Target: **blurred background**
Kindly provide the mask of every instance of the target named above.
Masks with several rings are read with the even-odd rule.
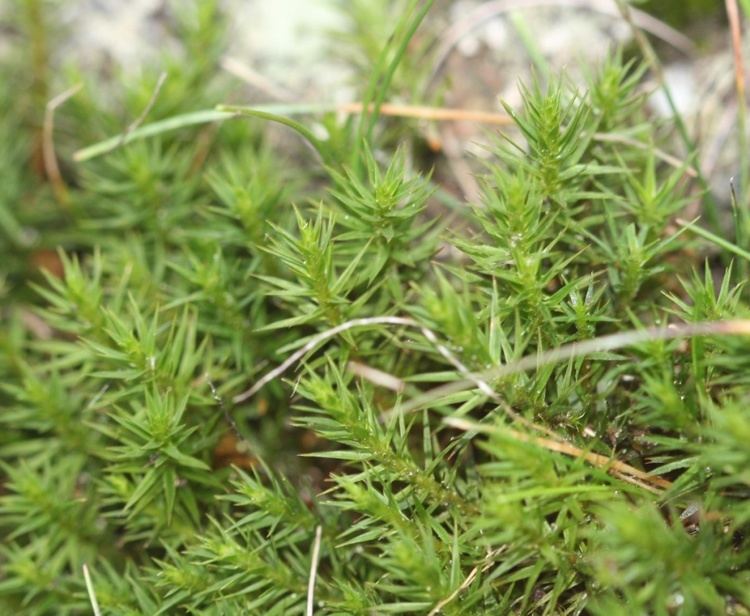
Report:
[[[374,60],[404,4],[398,0],[223,0],[219,1],[119,0],[7,0],[0,5],[0,61],[26,67],[4,81],[16,92],[33,90],[25,119],[40,122],[44,102],[74,83],[87,80],[114,109],[128,83],[143,82],[145,92],[154,85],[155,75],[173,69],[213,62],[234,102],[300,101],[339,102],[356,100]],[[513,105],[519,101],[518,82],[529,80],[531,73],[564,72],[575,80],[618,45],[638,56],[630,26],[622,18],[616,0],[438,0],[413,44],[420,49],[392,90],[396,101],[500,111],[500,99]],[[728,99],[735,87],[724,3],[717,0],[651,0],[632,4],[633,20],[650,36],[663,63],[666,78],[694,136],[710,141],[703,149],[707,174],[719,193],[725,192],[733,155],[724,149],[737,109]],[[483,156],[483,130],[471,124],[440,127],[444,134],[430,136],[455,161],[467,154]],[[669,115],[663,96],[653,96],[654,112]],[[473,197],[472,181],[463,177],[465,196]]]
[[[359,101],[378,56],[406,2],[398,0],[6,0],[0,4],[0,109],[3,113],[0,177],[0,239],[9,250],[6,281],[25,280],[30,266],[57,267],[54,247],[75,245],[76,239],[63,233],[80,204],[73,203],[65,217],[48,197],[51,190],[58,202],[66,187],[85,185],[95,167],[79,168],[72,156],[77,150],[122,132],[134,122],[141,124],[188,112],[214,108],[216,104],[346,103]],[[643,56],[617,0],[438,0],[414,39],[406,59],[396,74],[388,96],[391,103],[503,112],[502,101],[514,109],[520,101],[518,84],[553,77],[581,83],[612,49],[621,49],[626,60]],[[651,92],[650,103],[659,142],[670,141],[668,119],[672,113],[656,79],[664,78],[700,155],[699,163],[718,203],[729,204],[729,178],[738,175],[737,109],[734,65],[724,3],[717,0],[651,0],[630,5],[632,24],[647,34],[660,61],[662,76],[647,70],[640,89]],[[408,138],[393,130],[393,139],[404,141],[421,168],[433,168],[441,184],[459,199],[477,200],[477,175],[497,130],[477,122],[430,122],[419,118],[409,121]],[[59,170],[50,170],[44,155],[44,123],[49,101],[66,93],[54,106],[54,153]],[[267,127],[272,145],[295,153],[300,142],[281,128]],[[671,153],[682,161],[688,156],[680,139],[674,139]]]

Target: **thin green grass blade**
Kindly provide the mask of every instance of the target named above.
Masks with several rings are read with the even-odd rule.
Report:
[[[511,11],[508,16],[511,23],[534,66],[547,81],[550,75],[550,67],[541,50],[537,42],[536,37],[529,26],[527,21],[521,12],[517,11]]]
[[[105,154],[121,146],[137,140],[155,136],[178,129],[231,119],[238,115],[250,115],[290,125],[287,121],[282,121],[283,116],[331,112],[336,110],[336,105],[332,103],[312,104],[266,104],[249,107],[220,106],[215,109],[191,112],[144,125],[134,130],[123,139],[122,135],[118,135],[79,150],[74,154],[74,159],[78,162],[84,162]],[[295,124],[289,127],[296,129],[302,125]]]
[[[296,132],[306,140],[320,155],[324,163],[328,164],[331,160],[331,153],[325,142],[317,137],[309,128],[287,116],[272,112],[256,107],[248,107],[221,105],[217,107],[217,111],[229,112],[235,115],[254,117],[281,124],[290,128]]]
[[[158,135],[170,131],[192,126],[225,120],[231,118],[233,114],[214,110],[203,110],[179,115],[163,120],[144,125],[134,130],[124,138],[120,135],[105,140],[74,152],[74,159],[78,162],[84,162],[105,154],[121,146],[136,140]]]
[[[371,112],[363,114],[362,121],[360,125],[360,134],[369,144],[372,140],[372,134],[380,113],[380,108],[388,92],[395,73],[403,58],[407,48],[417,29],[432,6],[434,0],[427,0],[422,7],[409,22],[409,17],[420,2],[414,2],[405,13],[405,17],[397,27],[392,40],[399,42],[394,56],[386,68],[385,73],[381,75],[379,70],[375,70],[366,94],[364,109],[368,111],[370,107],[369,102],[373,103]],[[386,44],[378,62],[378,67],[382,66],[389,52],[390,44]],[[399,36],[402,24],[406,26],[404,34]]]
[[[712,195],[709,184],[698,164],[697,146],[690,136],[684,119],[678,109],[670,88],[665,79],[662,65],[653,47],[644,33],[633,21],[629,3],[625,0],[616,0],[617,5],[623,17],[630,27],[645,59],[657,77],[660,87],[664,94],[672,114],[675,126],[688,153],[688,160],[695,161],[694,165],[697,173],[697,180],[703,193],[703,205],[707,220],[713,228],[719,228],[719,213],[718,206]]]
[[[689,229],[701,237],[707,240],[721,248],[736,255],[741,257],[746,260],[750,261],[750,252],[746,251],[735,244],[705,229],[698,226],[693,222],[679,220],[676,222]]]

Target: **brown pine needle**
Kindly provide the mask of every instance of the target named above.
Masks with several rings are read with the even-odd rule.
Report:
[[[433,121],[463,121],[502,126],[513,125],[513,120],[508,114],[477,110],[397,104],[393,103],[385,103],[380,106],[380,114],[386,116],[412,118]],[[362,113],[364,109],[363,103],[359,102],[341,104],[337,106],[337,111],[344,113]],[[372,110],[372,104],[368,108]]]
[[[506,114],[486,111],[390,103],[383,103],[379,109],[380,115],[386,116],[411,118],[434,121],[463,121],[505,126],[513,123],[512,118]],[[235,58],[225,56],[221,61],[222,68],[236,77],[281,101],[291,101],[295,99],[294,94],[241,62]],[[350,102],[335,105],[335,111],[347,114],[358,114],[363,112],[364,106],[362,102]],[[368,110],[372,111],[375,106],[369,105]]]
[[[617,477],[653,491],[665,490],[672,486],[671,482],[660,477],[653,476],[637,468],[616,459],[584,450],[566,441],[529,435],[512,429],[480,424],[456,417],[447,417],[442,420],[446,425],[460,430],[493,434],[498,433],[506,434],[519,441],[535,444],[548,450],[583,459],[594,466],[608,470]]]

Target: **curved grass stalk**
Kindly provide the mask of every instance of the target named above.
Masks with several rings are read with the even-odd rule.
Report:
[[[715,335],[722,336],[750,336],[750,318],[733,320],[675,324],[665,326],[626,331],[561,346],[557,348],[524,357],[516,361],[508,363],[461,380],[455,381],[432,389],[420,395],[403,405],[391,409],[388,413],[409,413],[428,406],[445,396],[471,389],[477,388],[477,379],[486,382],[567,360],[585,356],[594,353],[611,351],[652,341]]]

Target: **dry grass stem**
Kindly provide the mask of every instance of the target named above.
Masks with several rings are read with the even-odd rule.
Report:
[[[474,383],[481,392],[502,405],[506,414],[512,419],[538,432],[546,434],[548,438],[532,436],[513,430],[507,432],[518,440],[534,443],[549,450],[584,459],[595,466],[607,468],[615,475],[638,486],[653,490],[667,488],[671,484],[663,479],[654,477],[627,464],[601,455],[585,451],[569,443],[552,430],[534,423],[515,412],[485,380],[471,372],[450,350],[439,342],[431,330],[422,327],[422,333],[453,366],[468,380]],[[446,424],[466,430],[478,429],[482,431],[483,426],[458,418],[445,418]]]
[[[569,344],[553,349],[524,357],[517,361],[494,368],[466,379],[446,384],[428,391],[390,412],[408,413],[424,407],[445,396],[469,389],[477,386],[477,379],[484,381],[498,379],[529,370],[598,352],[605,352],[653,341],[711,335],[727,336],[734,335],[750,336],[750,320],[740,319],[734,320],[678,324],[627,331]]]
[[[388,389],[397,393],[403,392],[406,386],[405,382],[401,379],[393,375],[356,361],[349,361],[347,367],[350,372],[366,380],[375,385]]]
[[[458,370],[459,373],[467,379],[474,383],[481,392],[491,398],[499,398],[499,395],[484,381],[480,378],[475,376],[447,347],[439,342],[435,334],[429,329],[422,327],[421,330],[423,334],[436,348],[441,355]]]
[[[662,478],[654,476],[637,468],[613,458],[587,451],[560,439],[552,439],[529,435],[512,429],[506,428],[499,429],[494,426],[481,424],[456,417],[447,417],[442,420],[448,426],[464,431],[487,433],[499,433],[506,434],[519,441],[535,444],[548,450],[583,459],[592,465],[609,471],[619,478],[653,491],[665,490],[672,486],[671,482]]]
[[[312,338],[279,366],[266,374],[249,389],[233,398],[235,404],[247,400],[268,383],[280,376],[320,344],[350,329],[382,324],[399,325],[418,328],[437,351],[465,378],[430,390],[399,407],[394,408],[381,415],[384,420],[396,413],[408,413],[424,407],[444,396],[474,387],[491,399],[501,404],[510,418],[536,431],[546,434],[548,438],[532,436],[512,430],[508,433],[520,440],[532,442],[549,450],[584,459],[593,465],[610,470],[615,475],[638,486],[653,490],[663,490],[671,485],[668,481],[651,475],[627,464],[605,456],[585,451],[569,443],[551,429],[537,425],[515,412],[489,384],[488,380],[500,378],[528,370],[598,352],[604,352],[652,341],[710,335],[750,335],[750,320],[736,320],[673,325],[622,332],[571,344],[524,357],[518,360],[478,374],[471,372],[455,354],[439,341],[435,333],[410,318],[385,316],[351,320],[324,331]],[[377,384],[399,391],[403,390],[403,381],[394,376],[355,362],[349,362],[349,370]],[[486,431],[487,427],[458,418],[448,418],[444,420],[448,425],[466,430]]]
[[[119,147],[126,143],[132,132],[138,128],[144,121],[153,107],[164,84],[167,78],[167,72],[162,72],[158,77],[157,82],[147,103],[143,110],[135,120],[126,128],[121,137],[117,147]]]
[[[738,100],[740,105],[745,105],[745,73],[744,62],[742,54],[742,39],[740,14],[736,0],[725,0],[727,15],[730,27],[735,69],[735,78]]]
[[[247,390],[233,397],[233,403],[240,403],[250,398],[265,385],[283,374],[303,357],[322,343],[344,332],[354,328],[369,327],[375,325],[402,325],[410,327],[420,327],[413,319],[403,317],[387,316],[375,317],[355,319],[345,322],[337,326],[324,331],[314,336],[301,348],[290,356],[280,365],[266,374]]]
[[[322,536],[322,526],[316,526],[315,535],[311,560],[311,566],[308,584],[306,612],[306,616],[313,616],[314,612],[314,593],[319,559],[319,555]]]
[[[53,98],[46,104],[43,127],[43,143],[42,150],[44,166],[46,175],[52,186],[57,201],[62,204],[67,204],[67,189],[60,170],[55,150],[54,141],[54,116],[56,109],[74,95],[82,88],[82,84],[76,84]]]
[[[101,616],[101,611],[98,603],[93,585],[87,565],[85,562],[82,566],[85,584],[87,592],[94,616]]]
[[[230,56],[223,56],[220,61],[220,65],[223,70],[251,86],[275,99],[282,101],[293,101],[298,99],[298,95],[256,71],[249,66],[238,59]]]
[[[443,150],[450,168],[456,181],[460,187],[466,202],[471,203],[478,203],[481,199],[481,190],[478,182],[464,156],[464,147],[460,140],[451,129],[447,125],[445,130],[441,132],[443,146]]]
[[[438,616],[444,607],[457,598],[459,594],[469,588],[476,578],[479,573],[485,571],[491,567],[495,560],[506,548],[506,546],[502,546],[489,552],[481,564],[474,567],[467,576],[459,587],[446,597],[437,603],[429,613],[428,616]]]
[[[430,121],[463,121],[502,126],[509,126],[513,124],[513,119],[508,115],[503,113],[464,109],[408,105],[389,103],[383,103],[379,109],[380,115],[385,116],[420,119]],[[339,104],[335,109],[342,113],[361,113],[365,110],[363,103],[359,102]],[[372,110],[374,106],[370,105],[368,109]]]
[[[686,165],[684,161],[649,144],[622,135],[603,133],[594,133],[593,137],[596,141],[623,144],[643,150],[652,152],[654,156],[673,167],[678,169],[685,168],[685,174],[692,178],[698,178],[698,172],[691,166]]]

